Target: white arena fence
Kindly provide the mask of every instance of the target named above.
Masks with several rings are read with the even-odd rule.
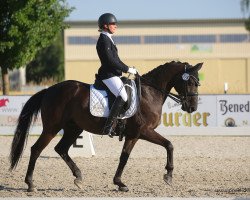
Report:
[[[190,114],[186,113],[181,110],[181,106],[176,103],[172,100],[168,98],[163,106],[161,123],[157,129],[158,132],[165,136],[168,135],[221,135],[229,136],[227,135],[240,136],[250,136],[250,95],[199,95],[198,106],[198,110]]]
[[[156,131],[166,137],[170,135],[188,136],[197,135],[212,135],[216,136],[220,135],[227,136],[250,136],[250,95],[199,95],[198,110],[190,114],[183,112],[180,105],[168,98],[163,106],[162,113],[161,122]],[[23,106],[30,96],[0,96],[0,135],[13,135],[16,127],[17,120]],[[71,147],[69,152],[72,157],[78,156],[87,157],[95,156],[95,150],[93,144],[93,138],[91,133],[85,133],[87,132],[81,134],[74,144]],[[30,130],[30,135],[39,135],[42,131],[42,123],[40,113],[38,118]],[[4,144],[7,146],[0,148],[9,149],[11,144]],[[61,130],[59,134],[63,134],[63,130]]]
[[[180,105],[173,101],[172,99],[168,98],[163,106],[161,122],[157,129],[160,134],[167,135],[232,135],[239,136],[250,135],[250,95],[199,95],[198,110],[190,114],[183,112]],[[16,126],[17,120],[23,106],[30,96],[0,96],[0,135],[13,135]],[[31,128],[30,130],[30,134],[40,134],[42,130],[42,123],[40,115],[39,115],[37,120]]]

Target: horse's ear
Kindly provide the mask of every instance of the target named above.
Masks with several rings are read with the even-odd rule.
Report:
[[[197,64],[193,67],[188,69],[188,72],[192,72],[191,73],[195,71],[199,71],[201,68],[203,64],[204,63],[199,63]]]

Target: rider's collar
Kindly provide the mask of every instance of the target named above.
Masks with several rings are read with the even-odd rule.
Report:
[[[103,34],[109,37],[113,44],[114,44],[114,42],[112,38],[112,36],[113,34],[108,33],[110,32],[102,31],[101,34]]]

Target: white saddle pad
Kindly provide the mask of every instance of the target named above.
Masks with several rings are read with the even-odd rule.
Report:
[[[107,93],[105,90],[96,90],[92,84],[90,87],[90,111],[93,116],[102,117],[108,117],[109,115],[109,109]],[[134,81],[132,79],[132,99],[131,105],[129,109],[123,114],[122,114],[118,117],[119,119],[123,119],[131,117],[136,113],[138,105],[138,99],[136,86]],[[126,84],[125,87],[131,87],[131,86],[130,86]]]

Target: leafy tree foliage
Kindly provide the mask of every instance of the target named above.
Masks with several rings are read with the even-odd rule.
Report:
[[[248,31],[250,31],[250,0],[241,0],[241,7],[242,11],[244,14],[245,22],[245,26]]]
[[[0,64],[3,81],[3,93],[7,95],[9,91],[8,70],[21,67],[33,60],[37,52],[43,48],[49,46],[54,40],[58,33],[62,31],[66,26],[63,21],[69,14],[72,10],[65,2],[65,0],[1,0],[0,13]]]
[[[59,34],[58,38],[57,39],[53,44],[48,47],[41,50],[36,56],[34,60],[29,63],[26,67],[26,78],[27,82],[33,82],[39,84],[45,81],[49,80],[53,82],[57,82],[63,80],[64,76],[64,63],[62,34]]]

